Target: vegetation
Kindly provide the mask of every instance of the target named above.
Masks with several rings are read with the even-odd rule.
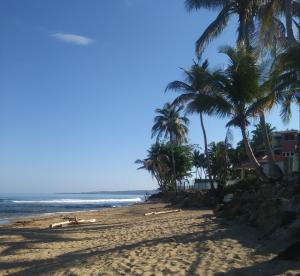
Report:
[[[161,109],[157,109],[151,136],[157,138],[157,143],[149,149],[147,159],[137,161],[156,178],[162,191],[176,190],[177,182],[191,174],[191,165],[196,169],[195,178],[202,178],[202,171],[209,179],[211,190],[214,190],[214,181],[225,189],[225,184],[228,179],[233,179],[238,175],[237,168],[244,162],[250,162],[255,169],[257,179],[266,183],[282,179],[282,173],[275,162],[274,153],[269,140],[274,129],[266,122],[265,113],[277,105],[281,105],[281,114],[283,121],[287,122],[291,116],[291,103],[300,104],[300,55],[299,19],[300,13],[300,2],[296,0],[288,0],[282,1],[276,0],[258,1],[230,0],[226,1],[184,0],[188,11],[203,9],[215,10],[219,12],[215,20],[211,22],[196,42],[195,52],[197,61],[188,69],[183,69],[184,79],[171,82],[167,85],[166,91],[170,90],[179,93],[172,103],[168,103]],[[210,41],[221,33],[233,17],[238,18],[236,47],[222,46],[220,52],[228,57],[228,65],[221,69],[211,70],[208,61],[200,62],[201,55]],[[204,123],[205,116],[213,116],[219,118],[228,118],[226,128],[236,127],[240,129],[243,139],[233,149],[227,134],[224,141],[209,143]],[[197,149],[193,151],[191,146],[187,146],[188,122],[186,115],[198,114],[204,142],[204,153]],[[265,174],[257,158],[267,155],[270,168],[269,176]],[[249,138],[248,128],[254,119],[259,119],[259,123]],[[185,166],[178,166],[185,155]],[[187,149],[183,155],[179,155],[179,150]]]
[[[178,106],[174,104],[166,103],[162,109],[155,109],[158,114],[154,119],[154,124],[152,128],[152,139],[155,135],[157,138],[157,142],[162,137],[165,139],[169,138],[170,145],[179,145],[183,143],[187,142],[187,138],[188,128],[189,121],[187,117],[181,116],[181,112],[184,107],[182,106]],[[173,147],[171,147],[172,176],[173,182],[172,186],[176,187],[176,181],[177,177],[175,156]]]
[[[207,168],[207,160],[204,154],[200,152],[201,151],[196,149],[193,153],[193,166],[194,166],[196,170],[195,173],[195,177],[199,179],[203,178],[202,177],[202,173],[203,171],[206,176],[205,172],[205,168]]]
[[[136,163],[140,165],[139,169],[146,169],[156,180],[159,186],[159,188],[162,192],[175,191],[176,189],[176,181],[174,182],[174,176],[172,172],[174,167],[176,171],[176,180],[180,181],[184,178],[190,175],[193,164],[193,156],[192,149],[190,146],[167,143],[166,144],[157,142],[148,150],[148,154],[146,159],[141,160],[137,160]],[[174,164],[172,160],[175,160]]]
[[[202,100],[202,96],[208,93],[209,88],[208,84],[211,80],[212,76],[208,70],[208,61],[205,61],[201,66],[194,64],[189,71],[184,70],[186,78],[186,82],[180,81],[174,81],[168,84],[166,91],[171,90],[176,91],[182,94],[174,100],[174,104],[183,103],[186,107],[186,111],[189,113],[198,113],[200,118],[200,122],[203,135],[204,143],[205,155],[207,167],[207,173],[210,183],[211,189],[214,190],[214,187],[211,172],[209,158],[208,145],[206,132],[204,124],[203,115],[203,111],[199,107],[198,102]]]

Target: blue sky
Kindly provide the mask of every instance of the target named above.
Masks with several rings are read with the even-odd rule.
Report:
[[[135,159],[144,157],[147,149],[151,143],[150,134],[155,109],[174,97],[172,93],[163,94],[168,82],[182,78],[180,67],[189,67],[194,57],[194,42],[216,14],[205,10],[192,13],[185,12],[183,0],[90,0],[86,1],[80,0],[1,0],[0,5],[0,31],[1,35],[0,58],[0,192],[73,192],[103,190],[148,189],[157,187],[146,172],[136,170]],[[212,67],[225,66],[225,57],[218,53],[219,45],[234,44],[236,23],[233,21],[223,34],[209,46],[205,53]],[[225,134],[224,121],[213,118],[205,118],[209,140],[223,140]],[[298,113],[294,108],[294,118],[288,126],[283,126],[276,109],[268,116],[268,120],[279,129],[298,127]],[[195,116],[191,118],[190,134],[189,138],[191,143],[203,144],[198,118]],[[236,142],[241,138],[237,129],[234,133]]]

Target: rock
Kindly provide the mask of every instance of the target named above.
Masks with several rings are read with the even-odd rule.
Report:
[[[300,260],[300,240],[291,245],[286,249],[278,254],[278,256],[274,259],[281,260]]]
[[[257,218],[256,222],[258,227],[265,233],[269,233],[276,229],[276,227],[277,227],[281,226],[283,217],[283,213],[280,209],[280,201],[276,200],[269,199],[265,199],[260,205],[257,212]]]

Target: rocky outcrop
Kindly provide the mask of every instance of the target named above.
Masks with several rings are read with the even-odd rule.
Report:
[[[300,183],[295,182],[293,183],[288,183],[262,184],[258,187],[242,190],[238,189],[233,192],[233,199],[229,202],[224,202],[224,206],[215,211],[218,215],[224,216],[230,219],[236,219],[240,221],[245,222],[256,227],[261,231],[263,236],[272,236],[277,238],[279,237],[288,240],[296,240],[300,235]]]

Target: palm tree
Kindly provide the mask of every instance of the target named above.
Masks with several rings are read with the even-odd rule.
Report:
[[[205,155],[198,150],[194,150],[193,155],[193,165],[196,169],[196,179],[198,175],[198,178],[201,179],[202,173],[202,169],[203,171],[206,166],[206,159]]]
[[[259,43],[258,46],[271,46],[276,50],[275,42],[284,40],[285,32],[287,32],[287,41],[294,43],[295,40],[292,27],[293,15],[299,16],[299,9],[300,5],[299,1],[293,0],[270,0],[264,1],[250,0],[252,1],[238,0],[185,0],[187,10],[190,10],[204,8],[215,10],[221,10],[216,19],[210,24],[196,43],[196,51],[199,56],[202,52],[207,44],[215,37],[220,34],[227,25],[229,20],[232,15],[237,15],[239,20],[238,31],[238,43],[245,42],[246,46],[250,47],[250,42],[254,42],[253,37],[254,39],[256,33],[260,28],[261,38],[258,42],[264,41],[263,43]],[[276,165],[268,137],[265,135],[264,143],[267,150],[270,167],[273,168],[272,172],[278,171],[278,167],[275,171]],[[286,22],[285,26],[279,19],[279,15],[280,13],[285,15]],[[265,122],[264,111],[261,111],[260,116],[261,123]],[[289,98],[285,97],[285,105],[289,105]],[[262,47],[258,48],[263,54]]]
[[[169,143],[172,145],[176,145],[181,144],[187,142],[188,127],[189,121],[186,116],[181,116],[181,112],[183,111],[184,107],[181,105],[178,106],[174,104],[166,103],[162,109],[156,109],[155,111],[158,115],[154,119],[154,124],[152,128],[152,139],[155,135],[158,140],[163,137],[166,139],[169,138]],[[175,165],[174,152],[172,147],[172,158],[173,176],[173,180],[176,188],[176,176]]]
[[[264,147],[264,137],[265,133],[264,126],[260,121],[259,123],[255,125],[255,129],[252,131],[251,132],[252,136],[251,141],[251,145],[256,155],[257,154],[266,154],[266,150]],[[266,132],[268,137],[271,137],[274,132],[277,129],[274,127],[272,127],[270,123],[266,123]]]
[[[274,37],[274,30],[281,30],[278,34],[281,38],[283,34],[284,35],[288,43],[292,44],[296,41],[293,30],[293,25],[294,17],[299,17],[300,6],[300,2],[297,0],[269,0],[261,3],[260,6],[258,16],[260,20],[261,24],[261,32],[263,35],[268,34]],[[284,24],[280,19],[285,19]],[[267,37],[263,36],[263,40]]]
[[[289,47],[276,58],[275,63],[273,70],[272,77],[273,92],[275,92],[278,101],[282,103],[281,115],[284,121],[288,122],[291,117],[291,103],[295,102],[300,105],[300,42],[297,41]]]
[[[262,90],[260,89],[258,81],[259,77],[259,71],[255,62],[256,59],[252,50],[240,45],[235,49],[231,47],[223,47],[220,51],[228,56],[230,62],[228,66],[225,70],[219,70],[212,73],[209,85],[211,87],[204,93],[199,93],[196,100],[193,101],[193,106],[199,110],[208,114],[213,114],[220,117],[229,117],[230,119],[226,126],[228,127],[233,126],[239,127],[241,130],[244,144],[247,155],[251,162],[258,176],[264,180],[268,180],[264,173],[252,150],[247,132],[247,126],[250,124],[249,119],[257,115],[262,108],[264,101],[256,101],[256,99],[262,96]]]
[[[248,47],[250,44],[250,37],[254,34],[255,30],[254,18],[257,13],[259,0],[251,0],[247,1],[243,0],[185,0],[185,4],[188,11],[201,9],[202,8],[206,8],[212,10],[218,10],[219,13],[215,20],[209,25],[200,37],[196,42],[196,52],[199,56],[201,54],[208,43],[213,39],[219,35],[228,24],[231,17],[237,16],[239,22],[237,31],[238,35],[237,40],[239,42],[244,41]]]
[[[207,60],[202,63],[201,67],[195,63],[189,71],[184,70],[186,81],[174,81],[168,84],[165,91],[170,90],[177,91],[182,94],[176,98],[174,102],[177,103],[182,103],[186,105],[187,112],[192,113],[198,113],[200,118],[200,122],[203,135],[204,141],[205,156],[207,161],[207,168],[211,189],[214,190],[213,180],[211,175],[211,171],[209,159],[208,145],[206,132],[203,119],[203,112],[197,108],[197,105],[195,105],[198,95],[206,94],[204,93],[208,88],[207,84],[209,83],[212,76],[211,75],[208,70],[208,62]]]
[[[209,25],[196,42],[196,53],[200,56],[207,44],[221,33],[228,24],[230,18],[235,16],[238,18],[237,41],[239,44],[243,40],[248,47],[252,41],[251,40],[256,36],[257,32],[261,32],[261,41],[264,40],[264,45],[274,41],[282,40],[286,32],[287,36],[288,43],[295,43],[295,38],[293,32],[293,16],[299,16],[300,4],[298,0],[268,0],[264,1],[254,0],[185,0],[185,4],[188,11],[201,9],[202,8],[219,11],[219,13],[214,21]],[[282,14],[284,14],[285,20],[285,24],[281,22],[280,18]]]
[[[170,173],[170,167],[169,165],[170,161],[168,155],[163,152],[162,149],[162,145],[158,143],[152,145],[150,149],[148,150],[148,154],[146,159],[139,159],[135,161],[135,164],[137,164],[141,166],[137,169],[144,169],[148,171],[156,180],[158,184],[160,189],[162,192],[166,192],[168,189],[168,176]]]

